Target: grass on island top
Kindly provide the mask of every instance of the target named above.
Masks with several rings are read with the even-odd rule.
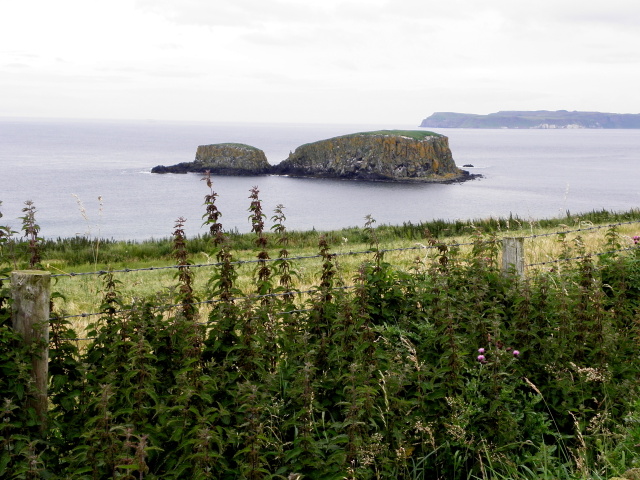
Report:
[[[339,139],[362,136],[386,136],[407,137],[419,141],[429,137],[442,137],[443,135],[430,131],[414,130],[377,130],[379,131],[359,132],[333,137],[328,139],[320,140],[308,143],[300,146],[311,145],[337,139]]]
[[[345,138],[365,135],[372,136],[395,136],[408,137],[418,141],[428,137],[441,137],[442,135],[431,131],[411,130],[377,130],[379,131],[360,132],[333,137],[332,139],[339,138]],[[206,146],[223,146],[234,147],[258,150],[258,148],[247,144],[228,142],[209,145]],[[319,143],[327,140],[320,140],[312,143]]]
[[[374,136],[378,135],[393,136],[397,136],[408,137],[417,140],[421,140],[428,137],[440,137],[443,135],[433,132],[429,131],[415,130],[377,130],[379,131],[362,132],[349,135],[345,135],[345,137],[360,135],[369,135]]]
[[[250,145],[241,143],[225,142],[226,143],[221,143],[209,145],[205,145],[208,146],[229,147],[234,147],[248,149],[255,150],[259,150],[258,148]]]

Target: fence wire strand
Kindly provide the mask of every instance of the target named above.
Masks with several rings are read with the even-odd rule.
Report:
[[[295,290],[257,295],[248,295],[230,298],[226,301],[232,302],[248,300],[256,301],[261,299],[288,296],[294,295],[300,297],[306,294],[312,294],[322,292],[319,287],[314,288],[301,291]],[[601,256],[624,252],[632,251],[636,247],[618,249],[572,257],[555,259],[543,262],[533,263],[523,265],[527,267],[541,266],[566,262],[582,260],[595,256]],[[194,306],[211,305],[225,301],[221,299],[211,299],[199,302],[156,305],[151,305],[148,307],[157,310],[168,310],[190,306]],[[85,313],[74,315],[65,315],[53,317],[49,319],[50,321],[56,319],[86,318],[92,316],[108,315],[108,312],[104,312]],[[274,316],[308,312],[314,310],[310,308],[306,309],[297,309],[273,313]],[[357,285],[331,287],[331,291],[343,291],[357,288]],[[119,314],[133,312],[140,309],[139,307],[113,311],[112,314]],[[82,338],[62,339],[66,341],[90,341],[96,337],[90,337],[88,338]],[[206,322],[196,322],[196,325],[205,326],[212,325],[213,321]]]
[[[257,300],[265,298],[274,297],[295,295],[299,296],[321,292],[321,288],[314,288],[303,291],[291,291],[257,295],[250,295],[230,298],[226,301],[231,302],[247,300]],[[76,315],[62,315],[49,318],[49,321],[56,320],[61,320],[73,318],[84,318],[92,316],[96,316],[127,313],[139,310],[139,308],[130,308],[108,312],[85,313]],[[151,305],[148,307],[157,310],[168,310],[190,306],[196,306],[209,305],[225,301],[221,299],[213,299],[199,302],[158,305]],[[285,315],[308,312],[314,310],[311,308],[306,309],[296,309],[274,313],[271,315]],[[340,286],[332,287],[330,291],[343,291],[357,288],[357,285],[348,285],[346,286]],[[95,337],[88,337],[86,338],[66,338],[60,339],[66,341],[89,341],[95,339]],[[216,323],[212,321],[206,322],[196,322],[195,325],[206,326]],[[51,338],[50,342],[54,341]]]
[[[613,250],[602,252],[590,253],[585,255],[573,257],[555,259],[542,262],[527,264],[524,267],[544,266],[543,265],[555,264],[567,261],[574,261],[581,260],[595,256],[602,256],[622,252],[635,250],[635,247],[628,247],[630,248],[625,248]]]
[[[477,242],[451,243],[440,242],[428,245],[417,242],[415,246],[376,250],[372,249],[357,251],[340,252],[330,253],[331,257],[351,256],[408,251],[437,249],[443,247],[452,248],[470,246],[480,243],[493,243],[500,240],[500,238]],[[102,270],[79,273],[73,272],[51,275],[51,277],[70,277],[94,275],[104,275],[108,273],[124,273],[165,270],[174,269],[216,267],[222,266],[226,262],[214,262],[197,264],[164,266],[160,267],[127,268],[115,270]],[[603,225],[588,226],[572,229],[539,234],[535,234],[519,237],[525,239],[532,239],[576,233],[587,232],[615,227],[640,223],[640,219]],[[547,261],[525,264],[525,268],[537,267],[565,262],[582,260],[594,256],[598,257],[623,252],[631,251],[638,247],[630,247],[566,258],[551,259]],[[294,295],[298,297],[319,292],[320,288],[317,287],[302,291],[296,290],[258,295],[248,295],[235,297],[228,300],[234,302],[248,300],[254,301],[271,297],[289,296]],[[248,264],[316,259],[324,258],[322,254],[293,256],[265,259],[259,259],[237,260],[229,263],[236,266]],[[212,305],[224,301],[220,299],[211,299],[187,304],[183,303],[148,306],[158,310],[168,310],[190,306]],[[69,315],[54,316],[49,320],[56,320],[108,315],[107,311]],[[111,312],[116,315],[136,311],[141,307],[134,307]],[[285,312],[274,313],[280,315],[307,312],[312,309],[298,309]],[[347,290],[357,287],[354,285],[334,287],[330,290]],[[63,339],[71,341],[87,341],[93,338],[79,338],[77,339]],[[0,277],[0,282],[10,280],[10,277]],[[206,322],[199,325],[208,325],[212,322]]]
[[[160,267],[148,267],[136,269],[104,270],[80,273],[71,272],[69,273],[52,275],[52,277],[69,277],[87,275],[103,275],[107,273],[128,273],[133,272],[175,269],[187,267],[192,268],[214,267],[221,266],[224,262],[215,262],[213,263],[207,263],[187,265],[175,265]],[[519,238],[530,239],[575,233],[585,232],[632,224],[640,223],[640,220],[621,222],[603,225],[597,225],[589,227],[583,227],[575,229],[528,235]],[[431,245],[424,245],[421,243],[411,247],[402,247],[390,249],[380,249],[380,253],[384,253],[430,249],[438,249],[442,244],[450,248],[469,246],[473,245],[478,242],[451,243],[439,242],[437,244]],[[323,257],[319,254],[281,258],[237,260],[229,263],[233,265],[253,264],[261,262],[275,262],[284,260],[288,261],[314,259],[322,258]],[[335,257],[364,255],[375,253],[373,249],[359,251],[337,252],[330,254]],[[488,244],[493,241],[487,241]]]
[[[127,273],[164,270],[186,268],[196,268],[215,267],[223,265],[223,262],[215,262],[186,265],[179,265],[143,267],[134,269],[128,268],[113,270],[101,270],[89,272],[73,272],[54,274],[51,275],[52,278],[98,275],[104,275],[108,273]],[[533,234],[520,237],[526,239],[532,239],[557,235],[563,235],[584,232],[620,226],[640,223],[640,219],[631,221],[620,222],[603,225],[597,225],[569,230],[565,230],[539,234]],[[402,247],[391,249],[380,249],[380,253],[385,253],[418,250],[429,249],[436,249],[443,245],[449,248],[468,246],[473,245],[478,242],[455,243],[451,244],[439,242],[435,245],[424,245],[420,243],[418,245],[410,247]],[[261,262],[271,262],[316,259],[323,257],[319,254],[282,258],[259,259],[237,260],[229,263],[233,265],[255,264]],[[337,252],[330,254],[335,257],[363,255],[375,253],[375,250],[370,249],[369,250],[342,252]],[[9,277],[0,277],[0,281],[9,280]]]

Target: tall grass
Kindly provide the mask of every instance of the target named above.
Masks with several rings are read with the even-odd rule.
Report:
[[[566,217],[546,219],[522,219],[516,216],[460,221],[435,220],[417,223],[405,222],[401,225],[382,225],[375,227],[380,243],[392,247],[401,242],[421,241],[433,237],[445,241],[449,239],[464,242],[476,229],[488,234],[524,235],[589,225],[607,224],[640,220],[640,210],[635,209],[624,212],[595,211],[572,215],[568,211]],[[41,240],[42,257],[50,264],[55,266],[62,265],[66,267],[91,266],[97,270],[109,265],[165,260],[170,260],[172,253],[172,241],[171,237],[141,241],[119,241],[87,235]],[[288,242],[290,250],[311,251],[316,247],[319,236],[323,235],[331,248],[337,249],[346,246],[362,246],[367,244],[368,238],[362,227],[356,226],[333,231],[302,231],[288,230]],[[236,251],[252,251],[254,247],[253,234],[243,234],[233,231],[225,231],[226,238]],[[206,234],[190,238],[186,248],[190,255],[211,252],[212,235]],[[19,264],[25,264],[27,257],[24,242],[14,234],[6,238],[12,245],[5,248],[13,249],[12,260]],[[275,245],[278,233],[265,231],[264,235],[270,245]]]

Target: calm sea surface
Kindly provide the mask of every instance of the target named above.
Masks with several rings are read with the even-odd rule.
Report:
[[[319,179],[299,179],[273,176],[253,177],[214,177],[214,189],[219,195],[217,203],[225,230],[251,231],[248,220],[249,188],[258,186],[268,218],[276,205],[284,205],[289,230],[324,230],[363,225],[365,216],[371,214],[378,224],[398,224],[436,219],[471,219],[515,215],[527,220],[602,209],[617,211],[640,207],[640,130],[490,130],[434,129],[447,136],[457,165],[473,164],[469,171],[482,174],[484,178],[455,185],[375,183]],[[227,142],[246,143],[264,150],[270,163],[278,163],[299,145],[357,131],[417,127],[405,125],[211,124],[0,119],[0,223],[20,231],[22,210],[25,200],[34,200],[42,237],[51,238],[84,235],[121,240],[139,240],[170,236],[177,218],[185,217],[187,235],[202,233],[203,200],[208,190],[199,175],[151,174],[149,169],[158,164],[170,165],[194,159],[197,145]]]

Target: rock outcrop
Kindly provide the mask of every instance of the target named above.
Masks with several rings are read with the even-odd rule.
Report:
[[[229,143],[205,145],[198,146],[194,162],[185,162],[170,166],[157,166],[151,169],[151,173],[181,173],[210,171],[213,175],[260,175],[270,173],[270,166],[263,151],[259,149],[245,144]]]
[[[285,160],[271,169],[273,173],[293,176],[353,179],[381,181],[418,181],[438,182],[464,179],[468,174],[456,167],[448,143],[448,137],[431,132],[386,130],[374,132],[366,132],[337,137],[300,146]]]

